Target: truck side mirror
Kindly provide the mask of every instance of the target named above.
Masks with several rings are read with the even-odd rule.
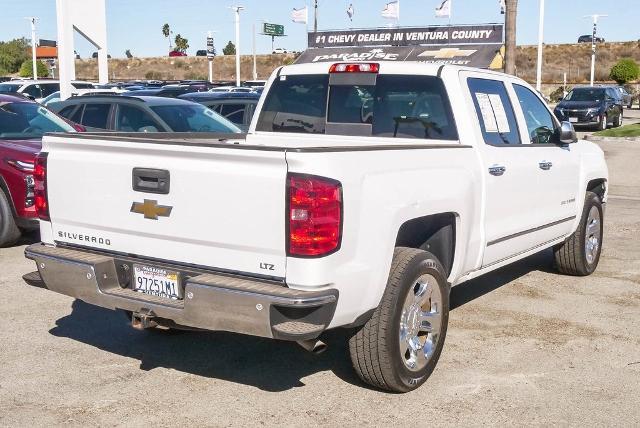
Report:
[[[578,142],[577,136],[575,130],[573,126],[570,122],[565,121],[561,123],[561,127],[559,130],[558,141],[562,144],[570,144]]]

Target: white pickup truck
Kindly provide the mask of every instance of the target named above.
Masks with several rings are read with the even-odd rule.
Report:
[[[350,328],[350,354],[357,374],[367,383],[390,391],[409,391],[421,385],[433,371],[443,347],[448,324],[450,288],[552,246],[559,273],[586,276],[595,270],[601,252],[608,174],[602,150],[588,141],[578,141],[570,123],[559,123],[534,90],[520,79],[499,73],[454,66],[383,62],[291,65],[277,69],[270,78],[247,135],[123,134],[109,133],[47,134],[35,167],[36,203],[41,221],[41,242],[27,247],[25,256],[35,261],[39,270],[25,276],[27,282],[106,308],[125,310],[137,328],[191,328],[227,331],[298,342],[308,349],[318,351],[324,346],[318,339],[326,329]]]

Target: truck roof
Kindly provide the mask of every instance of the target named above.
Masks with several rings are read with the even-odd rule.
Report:
[[[446,64],[428,63],[405,61],[401,62],[395,61],[380,61],[373,60],[369,61],[359,61],[363,63],[376,63],[380,65],[380,74],[406,74],[429,75],[437,75],[443,67],[449,70],[453,69],[462,71],[463,70],[475,71],[495,75],[505,75],[500,72],[477,68]],[[357,63],[357,61],[336,61],[334,62],[325,62],[298,64],[283,66],[280,72],[281,75],[314,74],[325,74],[329,73],[329,68],[336,63]]]

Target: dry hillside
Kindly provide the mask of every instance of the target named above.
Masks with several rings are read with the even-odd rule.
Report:
[[[150,57],[152,58],[109,59],[109,76],[111,80],[150,79],[165,80],[208,79],[208,62],[206,57]],[[293,55],[257,55],[257,73],[259,79],[266,79],[276,67],[293,61]],[[214,80],[235,80],[235,56],[217,56],[214,61]],[[78,79],[97,80],[97,59],[82,59],[76,61],[76,75]],[[252,56],[241,56],[241,75],[244,80],[252,77],[253,61]]]
[[[208,75],[207,59],[203,57],[155,57],[151,58],[111,59],[109,63],[110,80],[147,79],[175,80],[182,79],[206,79]],[[590,44],[565,44],[561,45],[544,45],[544,56],[543,80],[547,83],[561,83],[565,71],[570,83],[588,82],[590,73],[591,49]],[[597,81],[607,81],[611,67],[622,57],[631,57],[640,63],[640,42],[625,42],[623,43],[606,43],[598,45],[596,76]],[[516,64],[518,75],[528,81],[535,81],[537,46],[519,46]],[[280,65],[292,62],[294,58],[292,55],[258,55],[257,60],[257,73],[259,79],[266,79],[274,68]],[[217,56],[214,62],[214,80],[235,80],[235,56]],[[77,77],[81,79],[97,80],[97,60],[93,59],[76,60]],[[252,76],[252,56],[242,56],[242,78],[247,79]]]

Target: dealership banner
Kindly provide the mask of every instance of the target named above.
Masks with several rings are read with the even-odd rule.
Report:
[[[308,48],[316,48],[349,47],[364,46],[401,46],[434,45],[490,44],[503,44],[503,24],[486,24],[484,25],[436,26],[416,28],[410,27],[396,28],[356,29],[357,30],[308,32]]]
[[[426,63],[449,64],[483,68],[489,68],[500,55],[501,45],[454,45],[446,46],[374,47],[317,48],[305,50],[296,61],[296,63],[341,62],[372,61],[412,61]]]

